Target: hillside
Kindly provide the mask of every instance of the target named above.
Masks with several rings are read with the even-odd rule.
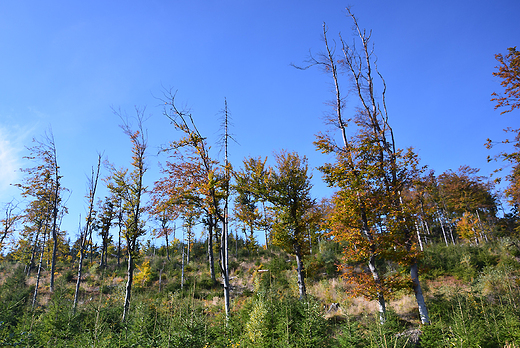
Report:
[[[192,245],[190,259],[184,270],[184,283],[181,287],[182,263],[178,247],[172,248],[169,262],[164,248],[142,247],[135,274],[130,316],[126,322],[121,322],[125,280],[125,264],[118,266],[113,254],[106,269],[99,268],[99,255],[94,255],[93,263],[87,262],[77,313],[73,314],[72,307],[76,277],[75,264],[63,256],[58,266],[56,290],[51,294],[48,288],[48,271],[43,272],[36,306],[32,310],[31,305],[35,284],[35,272],[27,278],[23,266],[6,259],[0,265],[0,341],[3,346],[56,347],[363,347],[518,347],[520,343],[520,270],[518,242],[504,239],[478,246],[462,245],[429,245],[421,260],[421,277],[432,324],[421,327],[414,297],[410,290],[403,289],[391,294],[386,322],[382,325],[378,321],[376,304],[359,297],[351,298],[352,290],[335,268],[341,256],[340,247],[332,242],[321,242],[305,260],[308,295],[307,300],[299,301],[294,258],[277,249],[249,251],[240,240],[230,258],[231,314],[227,322],[224,314],[222,286],[212,282],[207,264],[205,243],[196,242]],[[387,272],[405,272],[394,265],[387,265]]]

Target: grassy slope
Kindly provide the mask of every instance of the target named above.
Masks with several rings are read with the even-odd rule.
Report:
[[[242,248],[237,258],[231,256],[232,315],[228,322],[224,317],[221,286],[211,281],[202,243],[194,246],[191,263],[186,267],[184,287],[180,286],[180,257],[175,254],[169,263],[159,250],[154,256],[151,249],[142,255],[136,273],[130,320],[126,323],[120,322],[124,292],[125,276],[124,264],[118,270],[113,259],[106,271],[87,263],[78,314],[74,316],[70,311],[75,283],[75,271],[70,265],[60,264],[57,291],[51,295],[48,290],[48,279],[43,278],[37,308],[31,312],[30,301],[34,287],[34,276],[25,280],[21,266],[4,260],[0,266],[0,345],[9,346],[20,342],[22,346],[101,346],[242,347],[396,347],[411,346],[419,325],[417,310],[413,295],[401,290],[389,304],[390,310],[388,322],[382,327],[375,319],[376,304],[361,299],[349,297],[349,289],[336,272],[335,264],[339,257],[339,248],[333,244],[323,243],[307,261],[309,302],[297,302],[296,274],[292,257],[280,251],[261,251],[249,254]],[[509,240],[476,247],[461,245],[446,247],[441,245],[429,246],[422,260],[422,280],[433,325],[421,328],[421,347],[520,347],[520,333],[519,248]],[[340,303],[340,310],[329,310],[330,303]]]

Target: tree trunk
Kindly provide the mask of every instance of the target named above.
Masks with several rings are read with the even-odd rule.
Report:
[[[419,280],[418,269],[418,265],[416,260],[411,266],[410,271],[411,277],[413,284],[413,288],[418,306],[421,322],[423,324],[430,324],[428,312],[423,295],[421,286]]]
[[[181,244],[182,251],[181,254],[182,259],[181,260],[181,290],[183,289],[184,281],[184,264],[185,254],[184,237],[183,240]]]
[[[36,303],[39,285],[41,274],[42,265],[43,261],[43,257],[45,249],[46,234],[44,234],[44,238],[43,242],[41,246],[41,250],[39,262],[37,275],[34,293],[33,296],[32,304],[32,308],[33,310]]]
[[[386,321],[386,305],[383,293],[381,287],[381,282],[380,277],[375,264],[375,257],[376,256],[372,255],[369,260],[368,266],[378,289],[377,291],[378,301],[378,308],[381,325],[382,324]]]
[[[80,255],[78,268],[78,272],[76,286],[73,305],[73,314],[77,313],[76,312],[77,305],[79,296],[80,285],[82,276],[82,270],[84,255],[84,247],[82,244],[80,247]],[[83,235],[82,237],[82,242],[83,240]],[[80,243],[83,244],[83,243],[84,242]]]
[[[58,242],[57,221],[57,212],[58,214],[57,201],[55,204],[53,215],[53,227],[52,232],[53,244],[52,259],[51,264],[50,285],[50,291],[53,292],[54,290],[54,278],[56,261],[57,249]]]
[[[453,245],[456,245],[455,240],[453,234],[453,230],[451,224],[448,225],[449,229],[450,235],[452,242]]]
[[[191,235],[192,233],[191,226],[188,226],[187,232],[188,236],[187,250],[186,253],[186,264],[189,264],[190,260],[191,242]]]
[[[133,280],[133,276],[134,266],[135,268],[132,252],[131,250],[128,250],[128,259],[127,280],[124,304],[124,310],[122,318],[123,323],[126,319],[127,319],[129,311],[130,304],[131,294]]]
[[[420,249],[421,251],[425,250],[423,248],[423,244],[421,239],[419,227],[417,223],[417,221],[415,221],[415,226],[417,234],[417,238],[419,243]]]
[[[119,227],[118,242],[117,260],[117,267],[119,270],[120,266],[121,250],[121,227]]]
[[[214,266],[213,242],[213,224],[214,224],[212,216],[209,216],[208,231],[208,257],[210,269],[211,278],[213,283],[216,283],[216,278]]]
[[[27,268],[27,272],[26,273],[27,277],[29,277],[33,266],[34,264],[34,259],[36,255],[38,242],[38,238],[41,230],[42,224],[41,220],[39,223],[38,221],[38,227],[36,235],[34,241],[34,246],[31,254],[31,258],[29,264]]]
[[[229,319],[230,305],[230,287],[229,280],[228,257],[228,239],[227,222],[225,217],[223,224],[223,230],[221,234],[221,270],[223,282],[224,293],[225,307],[226,319]]]
[[[441,227],[443,234],[444,239],[446,246],[448,246],[448,242],[445,230],[445,228],[443,223],[443,219],[440,215],[439,217],[439,221],[441,225]]]
[[[168,232],[166,230],[165,232],[165,236],[166,248],[167,260],[170,261],[169,246],[168,236]]]
[[[299,296],[300,301],[304,300],[306,297],[306,288],[305,283],[304,270],[303,261],[300,248],[299,246],[296,246],[296,253],[295,253],[297,265],[297,276],[298,280]]]

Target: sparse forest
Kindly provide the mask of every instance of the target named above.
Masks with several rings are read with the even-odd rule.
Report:
[[[501,151],[490,158],[499,168],[493,178],[479,175],[479,169],[460,164],[460,169],[436,173],[420,160],[414,149],[401,149],[391,123],[395,115],[387,108],[384,72],[378,70],[370,31],[363,28],[348,8],[348,25],[353,25],[354,37],[332,36],[323,24],[323,47],[293,66],[303,75],[310,69],[320,69],[332,87],[330,111],[322,129],[316,130],[315,149],[328,159],[316,172],[335,191],[331,197],[313,197],[308,155],[275,148],[273,156],[244,158],[241,163],[230,163],[228,154],[234,141],[227,100],[223,101],[222,119],[213,126],[222,131],[220,142],[211,145],[207,134],[201,134],[197,115],[181,107],[175,91],[163,91],[161,116],[171,124],[171,139],[160,148],[160,177],[153,178],[153,185],[145,185],[152,156],[144,111],[138,108],[133,115],[116,111],[122,133],[126,136],[132,157],[111,162],[109,148],[93,164],[84,195],[86,215],[79,220],[78,232],[61,230],[61,220],[67,212],[68,190],[63,185],[61,168],[74,164],[57,162],[60,149],[50,131],[29,145],[23,182],[14,183],[27,204],[3,203],[0,219],[0,347],[482,347],[520,347],[520,129],[507,129],[503,139],[489,139],[485,146]],[[502,81],[490,98],[499,113],[518,113],[520,102],[520,52],[510,47],[505,55],[496,54],[497,70],[488,72]]]

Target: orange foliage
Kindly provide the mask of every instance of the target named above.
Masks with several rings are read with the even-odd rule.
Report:
[[[516,50],[516,47],[510,47],[505,57],[501,54],[495,55],[496,60],[501,64],[495,68],[499,70],[493,73],[493,75],[502,79],[501,84],[505,89],[505,95],[499,95],[493,92],[491,101],[496,101],[495,109],[503,107],[509,107],[509,109],[503,110],[501,114],[513,111],[515,109],[520,107],[520,52]]]

